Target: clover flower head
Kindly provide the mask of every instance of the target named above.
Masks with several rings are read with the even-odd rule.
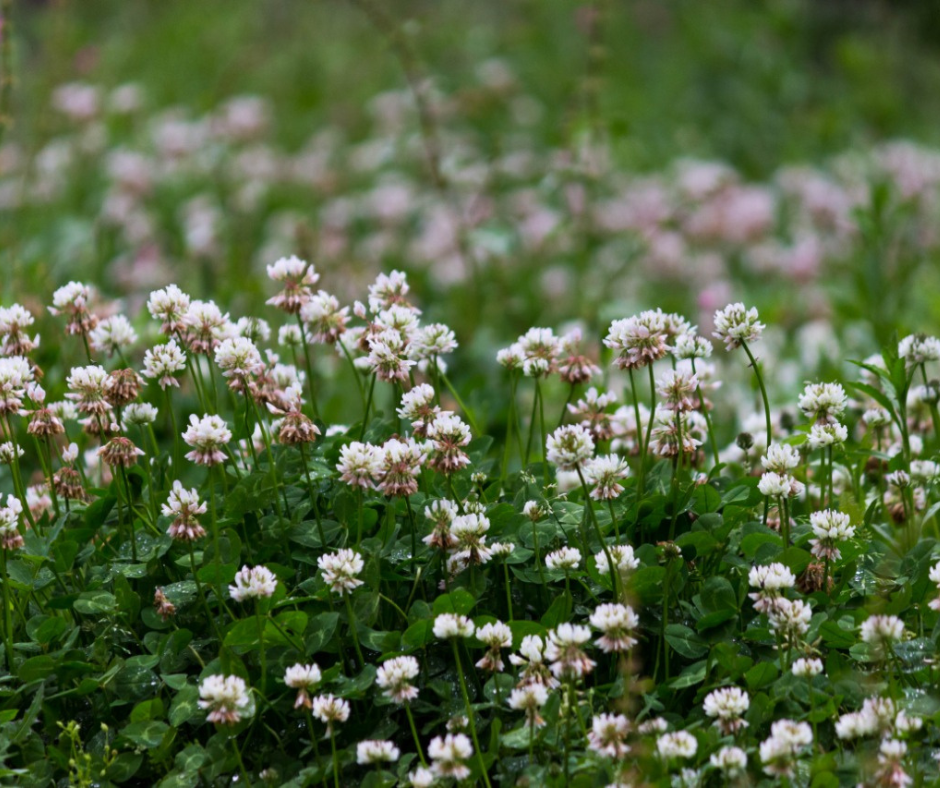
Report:
[[[333,553],[320,556],[317,561],[318,566],[323,574],[323,579],[333,592],[340,595],[349,594],[364,583],[358,578],[364,568],[364,561],[361,555],[353,549],[345,548]]]
[[[200,708],[209,710],[207,721],[223,725],[233,725],[237,723],[245,716],[250,716],[253,705],[244,680],[237,676],[228,676],[217,674],[208,676],[202,680],[199,689],[200,697],[198,703]]]
[[[262,565],[251,567],[245,566],[235,575],[234,584],[228,586],[231,598],[238,602],[250,599],[258,599],[271,597],[275,592],[277,585],[277,579],[273,572]]]
[[[728,351],[738,348],[744,343],[752,343],[759,340],[765,327],[758,319],[758,312],[756,308],[747,309],[743,303],[738,302],[727,306],[723,309],[715,312],[714,319],[714,336],[724,342]]]

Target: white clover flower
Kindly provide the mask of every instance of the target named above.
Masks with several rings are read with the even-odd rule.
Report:
[[[48,308],[50,313],[55,316],[62,315],[67,316],[66,334],[86,334],[94,328],[97,323],[97,319],[88,309],[93,296],[92,287],[73,281],[56,290],[53,294],[53,306]]]
[[[766,610],[772,630],[779,633],[789,645],[794,645],[808,631],[812,616],[812,610],[810,604],[800,600],[791,600],[781,597],[771,601]]]
[[[661,717],[656,717],[645,721],[640,724],[637,729],[641,735],[647,735],[655,733],[662,733],[666,731],[669,726],[667,721]]]
[[[277,585],[277,578],[270,570],[263,566],[248,567],[246,564],[235,576],[233,585],[228,586],[230,596],[236,601],[240,602],[250,599],[257,599],[271,597],[275,592]]]
[[[396,411],[398,416],[412,420],[416,435],[423,436],[427,428],[441,410],[435,405],[435,389],[429,384],[423,382],[402,395],[400,407]]]
[[[438,323],[436,324],[429,324],[420,328],[414,335],[409,350],[410,357],[419,361],[452,353],[458,346],[454,332],[446,325]]]
[[[368,338],[369,351],[366,360],[371,370],[381,380],[393,383],[403,383],[409,379],[410,369],[418,363],[407,357],[407,348],[406,341],[399,332],[393,329],[387,329]]]
[[[901,735],[909,734],[920,730],[923,726],[923,719],[916,716],[908,716],[904,710],[900,710],[896,716],[894,726],[897,733]]]
[[[887,735],[895,725],[898,712],[894,703],[890,698],[876,697],[865,698],[862,708],[858,711],[841,715],[836,722],[835,728],[837,736],[842,739],[850,739],[868,736],[879,733],[883,736]]]
[[[179,387],[179,382],[174,376],[186,369],[186,354],[179,346],[175,338],[171,338],[167,343],[147,350],[144,357],[144,376],[153,379],[157,379],[162,389],[168,386]]]
[[[772,471],[768,471],[762,474],[758,484],[758,490],[764,495],[771,498],[792,497],[797,497],[803,493],[805,489],[805,485],[788,474],[782,474]]]
[[[637,641],[634,637],[639,626],[639,618],[630,606],[619,604],[606,603],[598,606],[590,616],[590,624],[602,633],[601,637],[595,641],[596,645],[606,653],[618,653],[627,651],[635,645]]]
[[[306,329],[296,324],[291,323],[280,326],[278,330],[278,344],[283,347],[297,348],[302,346],[305,338],[310,339],[309,334]]]
[[[610,545],[608,550],[618,572],[624,574],[633,571],[639,567],[639,560],[635,558],[633,548],[629,545]],[[610,566],[605,552],[601,551],[593,556],[598,572],[602,575],[608,574],[610,570]]]
[[[625,479],[629,474],[629,466],[624,459],[614,454],[609,454],[604,456],[596,457],[587,463],[584,469],[585,479],[596,486],[590,491],[590,496],[596,500],[610,500],[617,497],[623,492],[624,488],[619,482]]]
[[[349,703],[345,700],[337,698],[331,694],[317,696],[312,700],[311,709],[312,715],[326,725],[329,732],[333,731],[334,723],[347,721],[351,711]]]
[[[297,663],[285,670],[284,681],[287,686],[299,690],[293,708],[312,709],[312,700],[309,694],[322,682],[322,674],[318,665],[314,663],[308,665]]]
[[[780,596],[780,592],[785,589],[794,587],[796,579],[792,572],[784,564],[774,562],[768,565],[761,565],[752,567],[749,573],[749,585],[759,590],[748,595],[755,603],[754,608],[759,612],[767,612],[769,606],[772,601]]]
[[[709,761],[712,766],[720,771],[724,772],[728,777],[733,777],[741,775],[745,770],[747,766],[747,755],[745,751],[738,747],[732,746],[726,746],[711,755]]]
[[[851,538],[855,535],[855,527],[851,525],[849,515],[833,510],[818,511],[810,514],[810,522],[815,538],[810,541],[812,554],[820,558],[826,558],[830,560],[839,560],[841,553],[838,547],[839,543]]]
[[[813,740],[812,730],[808,724],[803,722],[797,723],[784,718],[773,723],[770,737],[761,743],[759,750],[761,760],[764,765],[764,770],[768,775],[777,776],[791,776],[794,771],[796,761],[802,749],[812,744]]]
[[[402,304],[407,305],[406,295],[410,292],[406,274],[398,270],[394,270],[388,274],[380,273],[373,284],[369,286],[369,309],[374,314],[390,307],[394,304]]]
[[[436,775],[430,768],[424,767],[419,767],[413,771],[408,773],[408,779],[412,788],[430,788],[436,783],[437,779]]]
[[[595,445],[590,432],[580,425],[565,425],[555,430],[547,439],[546,445],[547,451],[547,460],[557,465],[560,470],[573,471],[578,469],[585,465],[593,456]]]
[[[792,672],[795,676],[807,678],[811,678],[822,673],[823,669],[823,664],[821,660],[813,658],[799,658],[792,664]]]
[[[221,370],[224,377],[244,378],[250,375],[258,375],[264,368],[261,355],[253,341],[245,337],[239,336],[222,340],[215,349],[215,361]]]
[[[22,448],[10,441],[5,441],[0,446],[0,463],[10,465],[18,459],[24,456],[25,452]]]
[[[475,664],[478,668],[493,672],[501,672],[505,666],[500,655],[501,649],[512,647],[512,633],[507,624],[497,621],[484,625],[476,630],[475,638],[488,647],[487,653]]]
[[[686,759],[694,757],[697,751],[697,739],[686,731],[678,731],[663,734],[657,740],[657,751],[662,758],[667,759],[677,758]]]
[[[125,428],[129,425],[138,425],[140,426],[152,424],[156,421],[158,415],[158,411],[156,407],[149,403],[130,403],[123,409],[122,420]]]
[[[522,357],[522,366],[523,374],[530,377],[543,377],[555,371],[558,357],[562,351],[561,339],[549,328],[531,328],[517,340],[518,350]]]
[[[266,265],[267,274],[270,279],[283,285],[283,290],[275,296],[265,302],[292,315],[298,313],[311,297],[311,289],[320,279],[313,266],[295,256],[286,258],[280,258],[272,265]]]
[[[630,748],[625,741],[630,731],[630,725],[625,715],[601,714],[593,717],[591,729],[588,733],[588,748],[601,755],[618,759],[625,757]]]
[[[453,551],[447,566],[455,573],[473,564],[485,564],[493,557],[490,550],[486,543],[486,533],[489,529],[490,525],[488,518],[476,512],[471,511],[464,515],[456,515],[447,534],[447,541]]]
[[[191,301],[190,297],[175,284],[171,284],[164,289],[153,291],[150,295],[147,306],[152,317],[163,322],[162,331],[167,334],[180,334],[185,328],[184,317],[189,311]]]
[[[443,640],[460,637],[467,638],[472,637],[476,629],[473,623],[467,616],[456,614],[445,613],[437,616],[434,621],[433,628],[433,634],[439,639]]]
[[[104,397],[108,374],[104,368],[98,365],[91,365],[72,368],[66,382],[70,392],[66,394],[67,398],[77,403],[77,408],[81,413],[89,415],[101,415],[109,411],[110,407]],[[4,363],[11,359],[0,359],[0,381],[5,377]]]
[[[620,369],[637,369],[652,363],[664,357],[669,350],[666,315],[659,309],[645,311],[625,319],[613,320],[603,343],[618,354],[614,361]]]
[[[63,449],[62,454],[63,462],[67,464],[74,463],[78,456],[79,449],[76,443],[72,442],[66,449]]]
[[[364,569],[364,561],[361,555],[352,548],[339,549],[336,553],[321,555],[316,562],[323,575],[324,582],[329,586],[332,592],[340,595],[349,594],[364,583],[358,577]]]
[[[197,300],[191,302],[187,311],[183,318],[183,323],[187,331],[186,336],[189,347],[194,353],[207,354],[212,352],[222,340],[230,337],[233,333],[228,314],[223,314],[217,305],[211,301],[201,301]]]
[[[468,778],[471,772],[464,762],[472,757],[474,753],[470,739],[462,733],[452,734],[448,733],[443,737],[438,736],[433,738],[428,747],[428,754],[432,761],[432,770],[438,778],[452,778],[458,782]]]
[[[430,546],[446,550],[450,550],[456,546],[457,540],[451,533],[451,527],[458,515],[457,505],[452,501],[444,499],[439,499],[426,506],[424,511],[425,517],[433,523],[432,533],[422,538],[424,542]]]
[[[912,460],[910,466],[910,474],[913,481],[923,485],[929,484],[937,481],[940,477],[940,463],[930,460]]]
[[[749,707],[749,695],[739,688],[731,686],[714,690],[705,697],[703,707],[706,715],[716,720],[716,724],[724,735],[734,734],[749,723],[742,719]]]
[[[545,685],[536,683],[529,683],[513,689],[507,702],[511,709],[525,712],[528,724],[538,727],[546,723],[539,713],[539,710],[544,706],[548,699],[548,690]]]
[[[25,356],[37,348],[40,343],[40,337],[37,333],[32,338],[24,331],[34,324],[34,317],[26,308],[19,304],[14,304],[9,307],[0,307],[0,351],[3,356]]]
[[[657,382],[656,390],[663,400],[663,406],[667,409],[674,412],[684,412],[692,410],[696,405],[696,396],[699,385],[699,378],[690,372],[678,369],[671,369],[664,372]]]
[[[534,522],[539,521],[545,514],[538,501],[530,500],[523,505],[523,514]]]
[[[491,554],[495,558],[506,558],[514,552],[516,546],[512,543],[504,542],[494,542],[489,545]]]
[[[370,444],[354,441],[340,448],[340,460],[336,467],[340,474],[340,479],[353,487],[359,487],[363,489],[369,489],[375,486],[375,479],[382,473],[383,454],[380,448]]]
[[[742,302],[727,305],[724,309],[716,311],[714,318],[715,331],[712,335],[724,342],[727,350],[732,350],[740,346],[744,343],[752,343],[759,340],[765,327],[758,319],[758,312],[756,308],[747,309]]]
[[[468,465],[470,461],[468,455],[461,449],[470,443],[471,439],[470,429],[458,415],[446,411],[435,415],[426,428],[426,437],[433,443],[434,453],[428,462],[429,466],[445,474],[451,474]]]
[[[378,475],[378,487],[386,496],[409,496],[418,491],[418,474],[427,457],[425,447],[418,443],[412,438],[401,440],[392,437],[382,445],[380,452],[380,471]]]
[[[865,410],[862,416],[862,420],[870,429],[876,429],[890,425],[892,421],[890,413],[882,407],[875,407]]]
[[[300,310],[300,317],[305,327],[305,331],[309,331],[311,341],[322,344],[334,344],[346,332],[349,319],[349,306],[341,307],[337,298],[322,290],[311,296],[307,302],[303,304]],[[301,344],[303,340],[298,330],[294,344]]]
[[[97,326],[89,332],[89,341],[92,348],[98,352],[104,352],[110,355],[132,346],[138,341],[138,335],[126,317],[122,315],[115,315],[99,322]]]
[[[907,336],[900,340],[898,347],[898,354],[900,358],[904,358],[910,366],[940,359],[940,338],[920,334]]]
[[[231,441],[232,435],[231,431],[220,416],[213,414],[208,414],[199,419],[195,414],[191,414],[189,420],[189,426],[182,435],[184,442],[194,450],[186,454],[186,458],[197,464],[210,466],[224,462],[226,457],[223,447]]]
[[[417,659],[410,656],[402,656],[390,659],[384,662],[377,671],[376,682],[388,698],[398,704],[404,704],[417,698],[419,693],[418,688],[411,683],[419,675],[420,669]]]
[[[596,665],[594,661],[588,658],[582,647],[591,639],[590,629],[586,626],[563,623],[549,632],[544,651],[544,658],[549,661],[552,674],[558,679],[578,679],[591,672]]]
[[[205,529],[198,523],[198,517],[208,511],[205,503],[200,501],[197,489],[186,490],[179,480],[175,480],[167,502],[162,505],[162,512],[164,516],[175,518],[167,532],[171,538],[186,541],[191,541],[204,537],[206,533]]]
[[[794,446],[787,444],[772,443],[767,449],[766,453],[761,459],[761,463],[765,470],[784,475],[794,468],[798,466],[800,462],[800,454]]]
[[[940,562],[937,562],[931,569],[929,573],[929,579],[937,585],[938,590],[940,590]],[[933,599],[929,604],[930,608],[936,610],[940,610],[940,597]]]
[[[269,323],[261,318],[250,316],[243,316],[237,320],[234,326],[235,337],[230,338],[240,337],[248,339],[255,343],[262,343],[266,342],[270,339],[271,331]]]
[[[904,628],[903,622],[897,616],[889,615],[872,615],[861,624],[861,637],[862,641],[874,647],[882,655],[887,647],[903,638]]]
[[[713,349],[712,343],[707,339],[690,332],[677,336],[673,345],[673,355],[678,359],[701,359],[708,358],[712,355]]]
[[[391,763],[396,762],[399,758],[401,753],[399,748],[392,742],[388,740],[364,740],[357,743],[357,763],[360,765],[368,765],[386,762]]]
[[[511,370],[520,369],[524,366],[525,356],[521,344],[517,342],[506,348],[499,350],[496,357],[497,363],[506,368]]]
[[[823,424],[817,423],[812,426],[807,439],[807,445],[813,450],[841,444],[847,440],[848,436],[847,428],[841,424],[836,422]]]
[[[225,725],[233,725],[239,722],[242,718],[251,714],[253,705],[244,680],[237,676],[227,676],[217,674],[208,676],[202,680],[199,689],[200,698],[198,704],[200,708],[209,710],[207,721]]]
[[[525,686],[529,684],[538,684],[553,688],[559,686],[559,682],[553,677],[545,662],[545,655],[546,645],[542,638],[536,635],[526,635],[519,646],[519,653],[510,655],[509,659],[514,666],[522,668],[520,679],[520,686]]]
[[[848,399],[843,387],[836,383],[820,383],[818,384],[808,384],[799,399],[799,405],[805,416],[820,424],[830,424],[837,423],[837,418],[844,413]]]
[[[0,508],[0,549],[7,551],[18,549],[24,546],[24,540],[18,528],[20,516],[23,510],[21,501],[12,495],[7,495],[7,507]]]
[[[570,571],[578,568],[582,559],[580,551],[576,548],[565,547],[549,553],[545,557],[545,565],[551,569]]]

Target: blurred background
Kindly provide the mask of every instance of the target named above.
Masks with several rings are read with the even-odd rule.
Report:
[[[90,281],[134,317],[151,289],[176,281],[195,296],[215,299],[236,317],[258,309],[271,290],[263,269],[282,255],[297,254],[317,264],[323,288],[351,304],[380,270],[405,269],[428,320],[442,320],[455,328],[467,358],[486,358],[528,327],[582,320],[587,338],[597,342],[611,319],[656,306],[683,313],[707,335],[714,309],[744,299],[780,331],[775,343],[814,370],[843,356],[871,352],[894,331],[937,330],[940,301],[937,259],[940,222],[940,14],[935,3],[852,0],[637,0],[633,2],[375,0],[162,0],[16,0],[4,29],[15,82],[3,101],[11,123],[0,146],[0,298],[47,304],[53,287],[74,279]]]

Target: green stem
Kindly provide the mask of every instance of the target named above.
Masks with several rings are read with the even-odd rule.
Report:
[[[207,598],[203,587],[198,575],[195,560],[194,548],[192,540],[187,540],[188,551],[190,558],[190,564],[199,597],[205,610],[207,618],[221,646],[222,640],[221,634],[218,629],[218,624],[209,607]]]
[[[577,467],[577,473],[582,486],[585,502],[585,507],[588,512],[602,550],[607,560],[612,587],[612,592],[615,600],[619,599],[619,594],[617,580],[617,569],[611,555],[606,542],[600,530],[588,490],[587,485],[580,467]]]
[[[541,390],[540,378],[536,377],[535,382],[537,395],[539,406],[539,417],[541,444],[541,450],[543,469],[543,480],[546,488],[549,484],[549,474],[547,454],[547,443],[546,426],[544,416],[544,397]]]
[[[427,766],[427,764],[421,745],[414,719],[409,705],[405,702],[404,707],[409,723],[419,758],[423,766]]]
[[[313,368],[311,364],[309,345],[305,328],[299,312],[296,315],[300,331],[307,370],[308,382],[308,387],[312,410],[313,415],[315,419],[320,419],[313,381]]]
[[[700,384],[696,388],[696,393],[699,403],[699,409],[705,419],[708,436],[713,455],[715,466],[719,461],[719,450],[710,413]],[[693,375],[696,374],[695,360],[693,357],[691,364]]]
[[[250,786],[251,783],[248,774],[247,770],[244,764],[242,756],[237,744],[236,738],[234,735],[231,740],[238,764],[241,776],[246,786]]]
[[[456,401],[458,405],[466,416],[473,433],[478,436],[482,434],[473,412],[468,408],[451,383],[446,374],[442,372],[441,377],[446,387]]]
[[[356,654],[359,664],[359,669],[362,670],[366,664],[360,646],[356,629],[356,622],[349,594],[343,594],[346,608],[350,633],[352,637]]]
[[[256,600],[255,609],[255,614],[259,640],[259,652],[261,672],[261,693],[264,698],[267,698],[266,691],[267,672],[266,657],[266,651],[264,641],[264,621],[261,614],[260,607],[260,600]]]
[[[335,788],[340,788],[339,767],[339,762],[335,740],[335,732],[332,724],[329,724],[328,727],[330,736],[333,771]]]
[[[372,407],[375,386],[377,375],[372,373],[368,396],[365,407],[365,411],[359,438],[361,442],[364,438],[368,424],[369,414]]]
[[[508,619],[511,623],[514,619],[509,572],[508,565],[504,559],[503,564],[506,597],[508,614]]]
[[[456,638],[450,638],[451,643],[460,686],[467,712],[469,726],[476,753],[479,766],[482,776],[487,788],[492,788],[483,758],[483,754],[479,744],[473,710],[471,706],[468,692],[461,664]]]
[[[361,403],[364,409],[366,408],[366,402],[365,393],[363,389],[362,382],[360,378],[360,374],[350,353],[350,352],[341,338],[338,341],[343,353],[348,361],[360,396]]]
[[[130,538],[132,550],[132,557],[135,563],[138,561],[136,542],[135,519],[133,507],[131,490],[125,467],[121,464],[120,473],[124,484],[127,501],[127,507],[130,523]]]
[[[771,422],[771,414],[768,397],[763,379],[758,364],[746,342],[741,341],[741,345],[747,355],[757,380],[761,395],[764,409],[766,430],[766,445],[770,447],[773,437]]]
[[[6,663],[10,674],[14,674],[13,629],[11,610],[11,601],[9,597],[9,583],[7,571],[7,551],[0,546],[0,584],[2,584],[3,624],[3,636],[6,655]]]

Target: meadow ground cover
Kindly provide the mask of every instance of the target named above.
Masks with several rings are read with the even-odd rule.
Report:
[[[322,10],[281,0],[260,11],[235,3],[95,3],[17,10],[14,53],[0,46],[0,72],[21,65],[11,96],[0,84],[0,117],[15,119],[0,144],[0,783],[27,786],[389,785],[924,786],[940,784],[937,622],[940,617],[940,327],[937,323],[940,161],[931,94],[940,81],[927,14],[916,33],[873,3],[837,24],[828,4],[781,3],[759,11],[741,2],[611,5],[414,3],[401,19],[367,0]]]
[[[19,304],[0,309],[3,458],[13,484],[2,517],[4,773],[24,785],[121,783],[173,785],[216,783],[430,785],[450,782],[569,784],[930,784],[938,779],[935,677],[938,584],[936,494],[940,339],[917,333],[860,362],[848,393],[838,382],[809,383],[795,402],[770,407],[769,370],[758,361],[764,327],[756,309],[733,303],[715,313],[713,333],[733,364],[749,370],[761,395],[752,428],[727,448],[717,444],[711,406],[721,396],[711,342],[679,315],[652,309],[611,322],[601,350],[574,331],[533,328],[496,354],[509,407],[499,442],[480,432],[479,418],[449,381],[447,361],[458,342],[446,324],[424,322],[403,273],[381,274],[351,309],[324,290],[314,266],[292,256],[269,265],[270,313],[284,313],[276,330],[260,315],[237,318],[170,285],[150,293],[147,349],[123,315],[101,318],[96,290],[75,281],[55,291],[48,312],[75,363],[57,379],[30,360],[41,343],[35,316]],[[317,405],[331,386],[344,386],[362,413],[353,425],[326,424]]]

